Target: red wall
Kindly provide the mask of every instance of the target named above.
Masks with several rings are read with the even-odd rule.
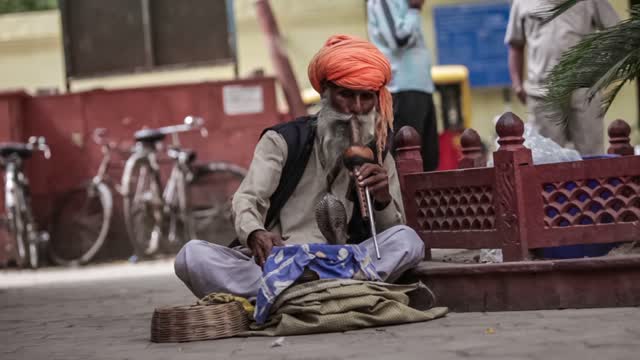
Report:
[[[177,124],[187,115],[196,115],[204,118],[209,135],[206,139],[196,132],[180,135],[181,145],[197,150],[200,161],[213,160],[226,160],[245,166],[249,165],[255,145],[262,129],[282,120],[277,111],[274,79],[270,78],[244,80],[129,89],[112,91],[100,90],[63,95],[31,97],[23,93],[0,93],[0,141],[26,141],[30,135],[45,136],[52,151],[52,158],[46,161],[40,153],[28,161],[26,167],[33,194],[33,206],[42,228],[46,226],[56,196],[78,185],[95,174],[102,155],[99,147],[92,142],[91,135],[95,128],[103,127],[108,129],[108,137],[131,142],[133,132],[144,127],[156,127]],[[259,113],[236,115],[225,114],[223,107],[223,88],[229,85],[260,86],[263,96],[263,111]],[[13,247],[6,234],[0,234],[0,266],[13,256]],[[118,183],[123,159],[114,154],[114,168],[109,174]],[[72,140],[74,134],[81,134],[81,145]]]

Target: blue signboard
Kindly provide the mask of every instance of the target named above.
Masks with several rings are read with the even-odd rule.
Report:
[[[510,79],[508,71],[508,47],[503,44],[508,21],[510,6],[509,2],[492,3],[482,3],[438,6],[434,7],[434,19],[437,43],[438,63],[442,65],[447,64],[461,64],[468,67],[470,74],[470,86],[475,87],[499,87],[510,86]]]

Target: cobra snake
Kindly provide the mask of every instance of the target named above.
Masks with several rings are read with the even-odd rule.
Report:
[[[318,228],[329,244],[336,245],[346,244],[348,239],[347,230],[347,214],[344,206],[334,194],[326,193],[317,204],[315,210],[315,216]]]

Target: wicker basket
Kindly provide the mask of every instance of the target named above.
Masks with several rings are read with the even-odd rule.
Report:
[[[224,338],[236,336],[249,330],[249,319],[241,304],[235,301],[229,303],[205,305],[197,305],[157,308],[154,312],[151,324],[151,341],[159,343],[168,342],[185,342]]]

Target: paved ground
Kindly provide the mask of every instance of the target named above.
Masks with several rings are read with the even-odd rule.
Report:
[[[635,308],[489,313],[450,314],[446,317],[432,322],[350,332],[308,336],[286,337],[281,347],[272,347],[274,338],[231,339],[182,344],[154,344],[149,342],[150,317],[155,306],[187,304],[194,300],[172,274],[171,262],[166,261],[133,265],[122,263],[72,270],[6,271],[0,273],[0,359],[257,359],[557,359],[640,359],[640,310]]]

